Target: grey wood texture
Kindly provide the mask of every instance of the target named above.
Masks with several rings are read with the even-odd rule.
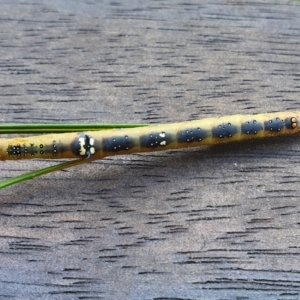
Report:
[[[300,299],[300,234],[299,207],[300,179],[300,136],[271,139],[176,151],[113,157],[25,182],[0,191],[0,299]],[[74,0],[0,0],[0,117],[2,123],[61,122],[99,122],[164,123],[240,113],[259,113],[300,109],[300,3],[296,1],[244,1],[224,0],[206,1],[184,0],[177,1],[133,0],[118,1]],[[1,179],[47,166],[54,162],[42,161],[1,162]]]

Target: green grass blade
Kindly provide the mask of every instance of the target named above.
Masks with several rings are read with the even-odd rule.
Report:
[[[131,128],[149,126],[149,124],[116,124],[104,123],[102,124],[4,124],[0,125],[0,134],[25,134],[40,133],[38,134],[47,133],[57,133],[74,132],[89,131],[104,130],[118,128]]]
[[[0,189],[4,188],[17,183],[27,180],[56,171],[64,169],[82,164],[92,161],[94,159],[90,158],[92,159],[82,159],[74,160],[66,162],[56,165],[48,167],[42,169],[29,172],[12,178],[10,178],[0,181]]]

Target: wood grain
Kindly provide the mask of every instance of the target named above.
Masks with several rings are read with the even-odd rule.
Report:
[[[0,299],[296,299],[300,299],[300,238],[299,221],[300,137],[294,136],[195,149],[109,158],[90,164],[38,178],[0,191]],[[257,113],[299,109],[300,73],[299,38],[300,20],[300,4],[296,1],[192,1],[144,1],[44,0],[12,1],[0,0],[0,115],[2,123],[61,122],[132,122],[164,123],[240,113]],[[1,178],[10,177],[51,164],[47,161],[1,162]]]

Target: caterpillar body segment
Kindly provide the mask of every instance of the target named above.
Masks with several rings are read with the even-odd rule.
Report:
[[[63,158],[68,157],[73,155],[70,149],[70,146],[75,139],[77,138],[78,134],[76,133],[67,133],[65,134],[49,134],[37,136],[22,137],[18,137],[9,139],[0,139],[0,160],[15,159],[45,158],[47,159],[54,158]]]
[[[289,134],[295,133],[300,131],[300,112],[280,112],[254,115],[238,115],[216,118],[208,118],[200,120],[176,123],[124,129],[116,129],[101,131],[92,131],[76,133],[55,134],[51,134],[36,136],[32,136],[24,138],[0,139],[0,160],[38,158],[87,158],[99,159],[108,156],[143,152],[160,151],[170,149],[193,147],[245,140],[250,139]]]

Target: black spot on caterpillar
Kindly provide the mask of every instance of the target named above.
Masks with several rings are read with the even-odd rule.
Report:
[[[164,132],[166,131],[155,132],[151,131],[150,133],[143,135],[140,138],[140,146],[144,148],[153,148],[164,147],[168,145],[172,141],[172,137],[171,134]]]
[[[238,130],[237,126],[233,125],[229,122],[228,123],[224,123],[217,126],[212,129],[212,136],[215,138],[232,138],[238,131]]]
[[[179,130],[177,133],[177,139],[178,143],[189,143],[200,142],[204,140],[205,138],[209,136],[209,133],[205,130],[204,130],[199,127],[194,127],[196,128],[187,128],[183,130]]]
[[[279,132],[280,131],[284,128],[285,124],[284,120],[282,120],[278,117],[271,119],[267,121],[266,120],[264,126],[266,131],[275,131]]]
[[[258,122],[254,119],[255,120],[250,120],[244,123],[242,123],[241,127],[241,131],[243,134],[254,135],[263,130],[263,124],[259,122]]]
[[[127,135],[123,135],[125,136],[113,136],[102,140],[102,148],[103,152],[114,152],[127,150],[131,149],[134,145],[134,140]]]
[[[94,138],[91,136],[84,133],[79,133],[77,138],[71,143],[71,149],[74,154],[78,156],[85,156],[88,158],[95,153],[95,147],[94,149],[95,142]]]

